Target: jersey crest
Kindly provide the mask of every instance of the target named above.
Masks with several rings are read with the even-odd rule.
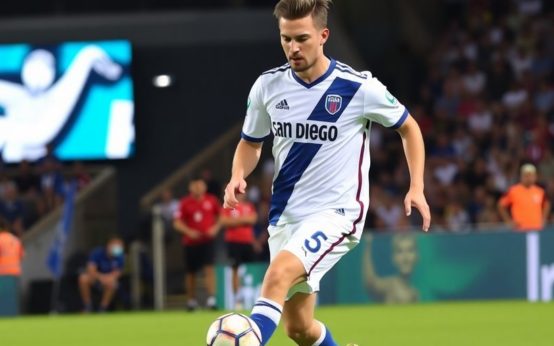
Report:
[[[340,111],[342,104],[342,97],[339,95],[333,94],[331,94],[326,96],[325,108],[328,113],[332,115],[333,115]]]

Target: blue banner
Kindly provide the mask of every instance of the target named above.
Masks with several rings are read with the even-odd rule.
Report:
[[[62,218],[59,225],[47,259],[47,265],[53,275],[56,279],[60,278],[63,272],[63,255],[66,242],[70,233],[71,233],[73,222],[75,198],[77,191],[77,186],[76,182],[67,183],[64,194],[65,196]]]

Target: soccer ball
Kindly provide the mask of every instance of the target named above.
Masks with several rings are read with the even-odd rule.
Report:
[[[260,331],[257,325],[247,316],[237,313],[231,313],[218,317],[210,326],[207,335],[207,346],[260,346],[262,341]]]

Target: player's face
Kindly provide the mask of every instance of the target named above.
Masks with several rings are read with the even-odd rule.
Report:
[[[401,275],[409,275],[413,270],[413,268],[417,260],[417,251],[415,241],[415,239],[410,237],[397,239],[394,243],[394,250],[393,259],[396,266],[398,270]]]
[[[528,186],[532,185],[536,183],[537,177],[536,173],[532,172],[525,172],[521,174],[521,180],[522,184]]]
[[[194,180],[196,181],[192,181],[189,185],[189,189],[191,194],[196,197],[200,197],[204,195],[206,192],[207,188],[206,183],[202,180]]]
[[[303,18],[291,20],[280,18],[279,23],[281,42],[283,49],[292,69],[297,72],[305,72],[315,65],[319,58],[323,56],[323,45],[326,41],[329,35],[329,30],[326,28],[317,28],[311,15],[309,15]]]
[[[108,247],[109,254],[113,256],[120,256],[123,252],[123,243],[121,240],[117,239],[114,239],[109,242]]]

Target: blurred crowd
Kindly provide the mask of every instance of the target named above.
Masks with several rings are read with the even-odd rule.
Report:
[[[65,188],[69,182],[75,182],[79,189],[87,185],[92,179],[82,163],[76,161],[68,170],[51,152],[47,156],[35,162],[21,161],[17,167],[10,169],[0,166],[0,216],[6,220],[15,235],[21,237],[39,219],[63,203]]]
[[[455,14],[429,54],[426,77],[421,85],[417,103],[408,105],[410,112],[418,121],[423,131],[428,153],[426,167],[426,193],[432,212],[434,229],[453,231],[487,228],[502,221],[497,211],[497,202],[510,186],[519,181],[519,169],[523,163],[533,163],[538,169],[539,183],[546,191],[547,197],[551,202],[554,197],[554,12],[547,12],[541,0],[515,2],[481,1],[469,1]],[[419,222],[416,218],[408,220],[404,215],[402,200],[410,182],[401,147],[394,132],[375,126],[372,131],[372,200],[367,226],[392,230],[416,226]]]

